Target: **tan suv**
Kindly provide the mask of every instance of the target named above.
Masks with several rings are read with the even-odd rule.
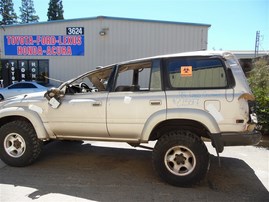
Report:
[[[230,52],[209,52],[205,51],[159,56],[124,62],[96,69],[64,83],[60,86],[45,93],[38,93],[18,96],[0,103],[0,158],[7,164],[11,166],[25,166],[31,164],[40,154],[43,142],[56,139],[65,140],[90,140],[126,142],[134,146],[151,141],[157,141],[153,150],[153,165],[159,176],[170,184],[178,186],[189,186],[201,180],[206,174],[209,163],[209,155],[202,138],[210,139],[218,154],[223,151],[224,146],[249,145],[257,144],[261,138],[261,134],[254,130],[257,120],[250,103],[254,100],[243,72],[236,58]]]

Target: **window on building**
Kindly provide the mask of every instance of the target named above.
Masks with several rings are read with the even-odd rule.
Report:
[[[2,68],[2,77],[4,85],[5,86],[7,86],[13,83],[21,81],[35,81],[38,83],[45,85],[49,83],[48,77],[49,75],[49,60],[14,60],[4,59],[6,60],[1,60]]]

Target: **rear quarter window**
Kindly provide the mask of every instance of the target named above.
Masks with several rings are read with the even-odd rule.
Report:
[[[168,80],[169,82],[170,88],[178,89],[179,88],[184,89],[188,89],[193,88],[191,89],[208,88],[227,88],[227,80],[224,66],[221,60],[217,58],[212,59],[210,58],[181,58],[173,59],[167,61]]]

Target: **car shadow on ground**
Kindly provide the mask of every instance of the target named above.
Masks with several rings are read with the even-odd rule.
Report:
[[[56,141],[45,146],[43,151],[37,162],[30,166],[20,168],[5,166],[1,168],[0,177],[0,184],[33,188],[35,191],[29,192],[25,197],[29,199],[38,199],[50,194],[61,194],[87,200],[102,201],[229,201],[266,201],[269,197],[269,193],[259,180],[252,169],[243,161],[239,159],[221,157],[221,168],[219,166],[217,157],[211,155],[211,166],[207,176],[201,183],[190,188],[184,188],[174,187],[165,183],[158,178],[154,172],[151,163],[151,151],[142,150],[138,150],[131,148],[113,148],[94,146],[80,142],[65,142]]]

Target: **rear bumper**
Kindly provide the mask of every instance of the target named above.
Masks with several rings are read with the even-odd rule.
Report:
[[[224,150],[224,146],[240,146],[253,145],[257,145],[260,141],[262,137],[261,133],[259,131],[255,131],[255,130],[251,132],[238,132],[240,133],[234,132],[228,132],[224,133],[212,134],[211,137],[213,148],[214,146],[219,153],[220,153]]]
[[[222,133],[221,135],[221,139],[223,143],[224,146],[238,146],[253,145],[257,145],[260,141],[262,137],[261,133],[258,131],[254,131],[250,132],[232,133]]]

